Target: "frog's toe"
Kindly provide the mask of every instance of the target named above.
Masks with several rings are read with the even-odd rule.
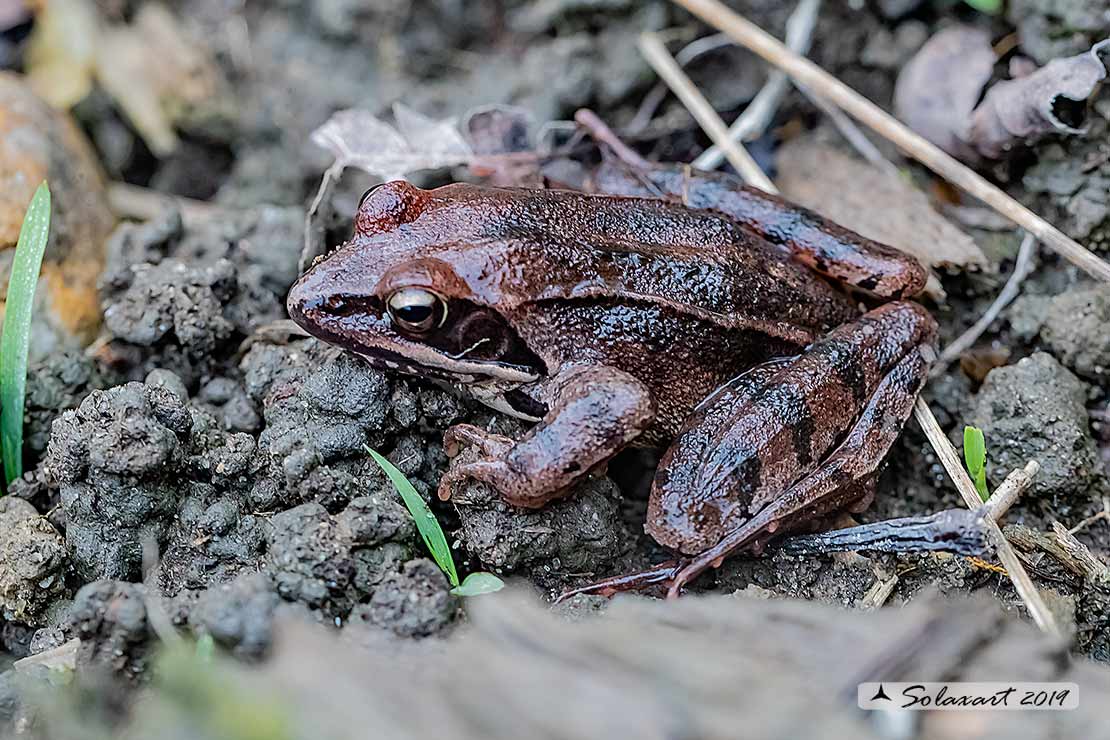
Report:
[[[443,443],[445,455],[452,458],[457,456],[463,447],[473,446],[477,448],[483,456],[491,458],[502,457],[514,443],[512,439],[502,435],[492,433],[470,424],[460,424],[449,428],[444,434]]]

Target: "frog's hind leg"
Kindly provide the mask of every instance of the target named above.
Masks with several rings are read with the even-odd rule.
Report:
[[[798,356],[765,363],[730,381],[704,401],[687,420],[659,465],[649,502],[646,530],[657,542],[689,557],[627,576],[608,579],[577,590],[592,593],[607,593],[664,584],[673,595],[696,576],[738,550],[760,551],[770,539],[789,530],[808,528],[843,510],[858,510],[872,498],[877,469],[908,418],[934,355],[935,323],[923,308],[913,303],[891,303],[831,332]]]
[[[841,441],[810,471],[768,500],[758,495],[754,501],[764,500],[763,505],[747,520],[734,527],[715,543],[695,555],[676,572],[670,581],[668,595],[673,598],[679,594],[683,586],[711,567],[717,567],[728,555],[743,549],[762,548],[770,538],[791,528],[801,521],[810,521],[849,508],[856,508],[867,495],[880,465],[912,411],[918,393],[925,380],[933,357],[931,318],[924,327],[921,343],[894,361],[892,368],[881,377],[856,420]],[[887,309],[909,304],[891,304]]]

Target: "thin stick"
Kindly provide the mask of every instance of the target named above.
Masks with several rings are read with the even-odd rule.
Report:
[[[1052,525],[1053,535],[1062,550],[1068,554],[1080,567],[1085,577],[1105,583],[1110,579],[1110,569],[1093,555],[1087,546],[1078,541],[1068,529],[1058,521],[1054,521]]]
[[[1022,282],[1032,270],[1037,240],[1033,235],[1026,233],[1019,250],[1011,276],[992,304],[978,321],[942,351],[937,363],[931,371],[934,376],[941,374],[948,365],[974,344],[1001,312],[1008,305],[1018,296]]]
[[[1098,279],[1110,281],[1110,266],[1040,217],[946,153],[909,129],[892,116],[807,59],[791,51],[779,41],[717,0],[672,0],[774,65],[784,70],[794,79],[837,105],[858,120],[895,144],[903,151],[955,185],[994,208],[1082,269]]]
[[[1013,548],[1003,534],[992,516],[984,516],[983,525],[995,548],[1001,562],[1037,626],[1044,632],[1058,636],[1062,635],[1052,614],[1040,595]],[[919,397],[915,405],[915,416],[968,508],[979,509],[983,504],[955,449],[943,432],[925,401]]]
[[[983,503],[956,450],[947,438],[925,401],[919,397],[914,410],[916,418],[968,508],[978,509]]]
[[[623,129],[626,135],[638,133],[647,127],[654,117],[656,111],[669,93],[669,89],[666,84],[660,81],[645,95],[635,116]],[[735,43],[724,34],[719,33],[694,40],[685,46],[674,55],[676,61],[683,69],[702,55],[723,47],[735,46]]]
[[[163,193],[146,188],[121,182],[111,182],[107,189],[108,201],[113,211],[120,217],[141,220],[154,220],[171,208],[177,208],[186,220],[206,218],[219,213],[220,207],[208,202]]]
[[[782,70],[772,69],[765,84],[741,114],[729,128],[729,139],[741,142],[760,136],[770,124],[790,84],[789,78]],[[820,0],[801,0],[786,22],[785,42],[788,48],[799,54],[806,54],[810,45],[820,6]],[[693,165],[696,169],[711,170],[719,166],[725,157],[722,150],[714,144],[695,159]]]
[[[843,111],[805,86],[796,85],[800,92],[804,95],[830,119],[841,134],[857,152],[872,164],[880,167],[889,172],[897,174],[898,168],[884,156],[878,149]]]
[[[639,45],[641,52],[659,75],[683,103],[714,142],[721,146],[728,160],[747,183],[764,190],[774,192],[774,185],[742,146],[729,138],[727,127],[712,106],[680,68],[656,34],[647,31],[640,36]]]
[[[1074,535],[1085,528],[1098,521],[1103,520],[1110,520],[1110,497],[1104,497],[1102,501],[1103,505],[1103,510],[1091,516],[1084,519],[1068,530],[1070,534]]]
[[[991,518],[997,522],[1003,517],[1021,495],[1031,484],[1033,479],[1040,470],[1039,462],[1030,459],[1022,470],[1014,470],[1007,477],[995,490],[991,495],[985,505]]]
[[[873,611],[883,606],[889,598],[899,581],[899,576],[893,573],[887,574],[880,574],[876,572],[876,580],[862,598],[857,602],[856,607],[862,611]]]

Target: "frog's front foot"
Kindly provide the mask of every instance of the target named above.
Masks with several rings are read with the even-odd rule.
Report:
[[[441,479],[437,495],[443,500],[449,499],[453,489],[461,480],[474,479],[490,485],[511,505],[526,508],[538,508],[571,492],[575,483],[601,467],[619,450],[646,428],[654,416],[654,404],[645,386],[627,373],[607,366],[584,366],[571,369],[559,376],[549,410],[543,419],[518,441],[465,424],[452,427],[444,436],[444,448],[448,456],[456,456],[461,445],[476,445],[483,457],[473,462],[457,463]]]
[[[490,458],[502,457],[515,442],[510,437],[490,432],[470,424],[459,424],[450,428],[444,433],[443,442],[444,453],[452,459],[458,455],[462,447],[469,446],[477,447],[483,456]]]

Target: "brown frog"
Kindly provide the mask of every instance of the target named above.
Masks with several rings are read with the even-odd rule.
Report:
[[[458,183],[427,191],[402,181],[387,182],[367,192],[358,208],[353,237],[301,277],[288,294],[289,315],[313,336],[363,355],[374,366],[457,385],[495,409],[537,423],[517,441],[464,424],[446,431],[445,448],[453,457],[462,445],[477,445],[482,459],[453,467],[442,479],[438,495],[446,500],[457,482],[470,477],[488,483],[514,506],[541,508],[629,444],[665,448],[652,488],[645,530],[684,558],[646,572],[597,584],[601,590],[663,582],[673,595],[698,574],[738,549],[760,549],[770,537],[870,503],[877,468],[909,416],[934,355],[935,322],[921,306],[901,299],[921,291],[927,275],[916,261],[892,248],[866,239],[789,202],[745,186],[732,176],[646,162],[594,125],[610,154],[592,178],[589,192],[503,188]],[[878,307],[861,313],[846,287]]]

